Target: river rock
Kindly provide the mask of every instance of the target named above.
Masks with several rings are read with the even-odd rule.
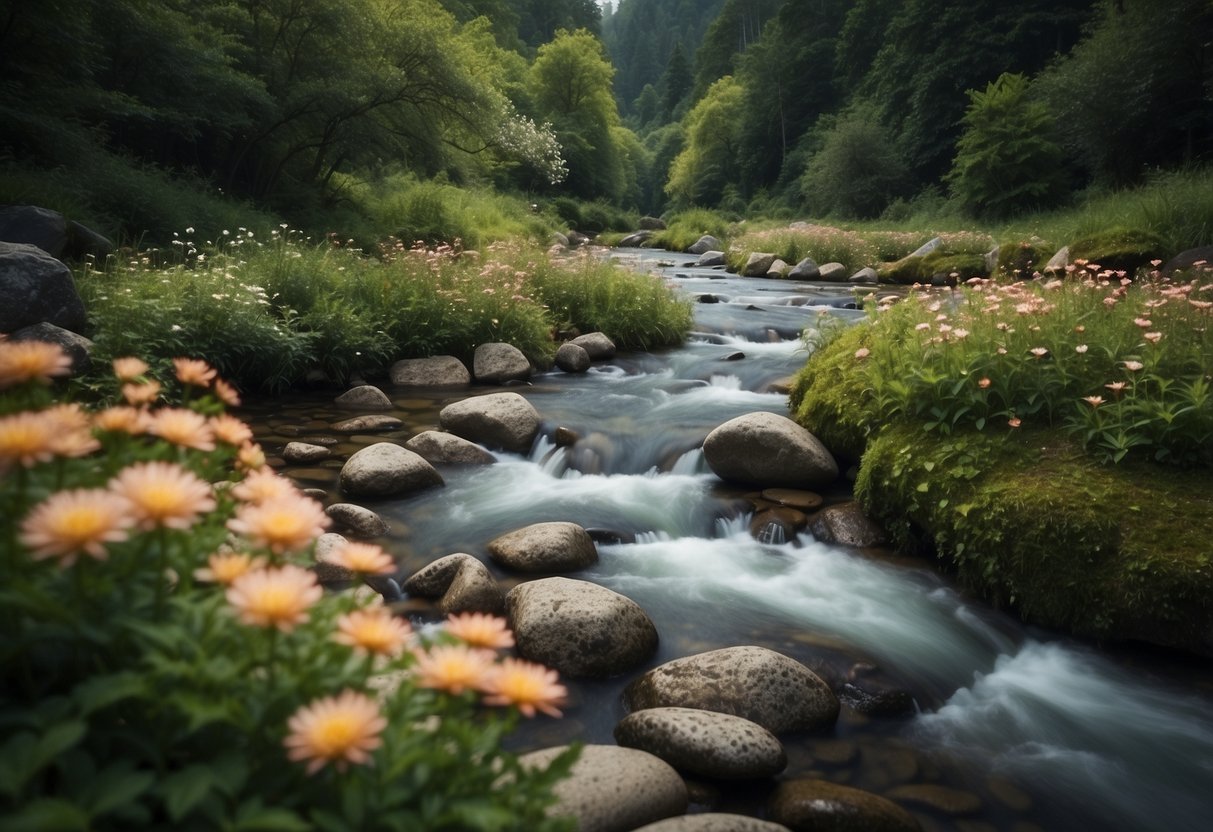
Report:
[[[585,373],[592,363],[588,353],[582,346],[572,343],[564,343],[558,349],[554,359],[556,366],[565,372],[574,373]]]
[[[1196,268],[1207,270],[1213,270],[1213,244],[1185,250],[1169,259],[1159,270],[1160,275],[1167,278],[1177,271],[1186,271]]]
[[[715,474],[726,481],[746,486],[800,488],[809,489],[830,484],[839,476],[838,464],[830,453],[814,435],[787,417],[768,412],[756,412],[735,418],[719,426],[708,434],[703,445],[704,459]]]
[[[673,768],[655,756],[636,749],[591,744],[583,746],[567,777],[556,782],[552,790],[558,802],[547,810],[550,817],[574,817],[579,832],[628,832],[640,826],[686,812],[688,801],[685,783]],[[542,749],[523,755],[518,759],[523,766],[546,768],[554,758],[567,750],[567,746]]]
[[[658,635],[655,626],[643,609],[631,599],[597,584],[560,577],[553,577],[518,584],[506,596],[507,616],[515,636],[517,652],[524,657],[551,667],[572,678],[606,678],[627,671],[648,660],[657,649]]]
[[[1064,271],[1070,260],[1070,250],[1069,246],[1063,246],[1049,259],[1042,270],[1045,274],[1054,273],[1060,273]]]
[[[582,347],[587,353],[592,361],[611,360],[616,354],[616,345],[607,335],[601,332],[590,332],[572,339],[569,343]]]
[[[765,500],[802,511],[810,511],[821,506],[823,502],[823,497],[814,492],[796,489],[769,488],[761,491],[761,497]]]
[[[476,443],[518,454],[528,454],[541,426],[541,419],[534,407],[521,395],[511,391],[469,398],[446,406],[439,413],[441,428]]]
[[[880,526],[866,516],[857,502],[853,500],[829,506],[816,513],[809,521],[809,529],[816,539],[823,542],[856,547],[870,547],[888,544],[888,536]]]
[[[287,442],[282,454],[283,460],[288,463],[295,464],[311,464],[327,458],[333,453],[330,448],[314,444],[296,441]]]
[[[10,333],[44,321],[73,332],[82,332],[86,325],[87,317],[83,302],[76,290],[70,271],[66,265],[39,248],[29,244],[0,242],[0,332]]]
[[[511,381],[525,380],[530,377],[532,369],[529,361],[519,349],[508,343],[494,342],[481,344],[475,350],[473,364],[473,376],[477,382],[487,384],[501,384]]]
[[[719,250],[709,250],[702,253],[695,262],[694,266],[700,268],[706,268],[726,265],[726,257],[724,252]]]
[[[746,277],[762,277],[766,276],[773,262],[777,259],[775,254],[771,253],[755,252],[751,252],[740,271],[741,276]]]
[[[621,248],[636,248],[641,247],[652,237],[654,232],[651,230],[640,230],[624,237],[617,245]]]
[[[312,568],[319,582],[323,584],[336,583],[346,583],[352,581],[358,576],[347,568],[332,561],[332,553],[347,542],[347,538],[336,532],[324,532],[317,538],[313,548],[313,554],[314,564]]]
[[[706,710],[675,707],[662,707],[642,710],[629,714],[615,727],[614,736],[620,745],[642,749],[656,755],[680,770],[691,774],[719,780],[745,780],[771,777],[784,770],[787,764],[786,752],[778,739],[762,726],[741,717]]]
[[[71,360],[70,373],[74,376],[87,373],[92,367],[91,354],[94,342],[84,336],[44,321],[17,330],[9,334],[9,341],[36,341],[57,344]]]
[[[878,273],[872,267],[865,267],[852,274],[847,281],[853,284],[869,285],[873,285],[877,283],[879,279]]]
[[[331,429],[345,433],[356,433],[372,431],[394,430],[403,426],[402,420],[397,417],[379,414],[360,416],[341,421],[333,425]]]
[[[781,783],[769,801],[771,819],[785,825],[795,832],[919,832],[922,828],[911,814],[890,800],[862,790],[814,779],[798,779]]]
[[[756,512],[750,523],[750,532],[753,537],[761,542],[779,544],[793,539],[808,524],[808,516],[799,510],[784,506],[777,506]]]
[[[780,258],[776,258],[768,268],[765,276],[772,279],[782,279],[790,267],[786,262]]]
[[[575,523],[558,521],[533,524],[504,534],[490,541],[487,547],[490,555],[495,561],[513,570],[531,573],[554,573],[582,569],[592,565],[598,561],[597,549],[586,530]]]
[[[696,242],[691,244],[687,249],[687,253],[701,255],[710,251],[722,251],[723,246],[720,240],[711,235],[704,234]]]
[[[788,274],[788,278],[794,280],[799,280],[810,281],[819,279],[821,271],[817,263],[810,257],[806,257],[801,260],[792,268]]]
[[[758,724],[775,734],[787,731],[818,730],[832,727],[840,711],[838,699],[823,680],[802,664],[777,652],[759,646],[738,646],[711,651],[674,660],[653,669],[629,685],[624,694],[626,705],[632,711],[661,707],[699,708],[742,717]]]
[[[325,514],[333,521],[335,529],[358,539],[368,539],[382,536],[388,533],[390,528],[387,522],[378,514],[370,509],[350,503],[336,503],[325,507]]]
[[[819,266],[819,280],[827,282],[842,282],[846,280],[849,273],[845,265],[837,262],[831,262]]]
[[[936,236],[906,256],[909,257],[924,257],[939,250],[943,245],[943,241],[941,237]]]
[[[684,815],[663,820],[638,828],[633,832],[790,832],[786,826],[748,816],[728,813],[705,813]]]
[[[936,784],[916,783],[895,787],[886,793],[888,798],[904,803],[926,808],[943,814],[956,816],[979,813],[982,809],[982,801],[973,793]]]
[[[360,385],[344,392],[336,398],[335,402],[339,407],[364,410],[387,410],[392,408],[392,402],[383,391],[372,385]]]
[[[350,457],[340,471],[339,486],[342,492],[349,495],[375,498],[402,496],[445,484],[440,474],[421,456],[393,443],[381,442],[362,448]]]
[[[482,612],[497,615],[503,613],[505,608],[505,597],[500,586],[484,564],[474,556],[464,553],[456,553],[438,559],[411,576],[405,583],[404,588],[409,595],[426,598],[440,598],[439,607],[444,614],[454,614],[466,612]]]
[[[392,384],[399,386],[447,387],[465,386],[471,383],[471,376],[466,366],[456,357],[447,355],[423,358],[406,359],[395,362],[390,369],[389,373]]]
[[[495,456],[479,445],[451,433],[430,430],[420,433],[405,442],[404,447],[420,455],[432,464],[465,465],[492,464],[497,461]]]

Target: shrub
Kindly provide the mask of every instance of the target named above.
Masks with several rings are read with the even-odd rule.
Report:
[[[908,168],[897,152],[893,141],[871,111],[858,109],[841,117],[827,133],[822,146],[811,158],[799,182],[800,192],[806,205],[818,215],[834,215],[846,218],[866,219],[878,217],[895,197],[901,196],[908,180]]]
[[[565,693],[550,671],[468,648],[485,642],[456,621],[432,635],[418,635],[370,594],[325,592],[307,568],[315,538],[328,522],[321,508],[267,468],[247,426],[221,412],[232,393],[202,361],[178,361],[175,386],[183,390],[182,407],[158,406],[158,384],[134,358],[115,363],[130,404],[90,413],[74,405],[57,404],[43,381],[67,368],[59,348],[0,343],[0,503],[4,519],[0,547],[4,675],[0,682],[0,823],[7,829],[84,828],[554,830],[568,825],[545,815],[553,784],[569,769],[571,754],[544,770],[525,768],[502,745],[520,713],[555,712]],[[392,557],[371,544],[348,544],[333,555],[357,576],[391,571]],[[504,621],[489,622],[489,647],[508,647]],[[537,684],[534,697],[507,682],[522,673]],[[444,653],[467,677],[443,673],[435,664]]]

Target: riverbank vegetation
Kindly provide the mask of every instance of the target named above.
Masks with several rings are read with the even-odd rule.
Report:
[[[0,538],[0,593],[6,613],[0,623],[5,672],[0,683],[0,819],[5,829],[157,828],[259,830],[352,829],[564,829],[568,823],[545,816],[553,784],[567,772],[575,750],[545,769],[526,768],[502,744],[521,715],[558,714],[566,693],[551,670],[497,654],[513,642],[504,620],[455,615],[443,625],[415,630],[368,591],[324,592],[311,568],[314,542],[329,524],[322,508],[269,469],[247,426],[223,411],[236,402],[231,389],[206,363],[182,359],[168,375],[157,376],[140,360],[126,355],[113,366],[122,395],[92,411],[61,399],[49,383],[67,372],[70,360],[52,344],[0,342],[0,507],[8,521]],[[371,544],[348,543],[331,554],[332,563],[358,578],[394,572],[391,555]]]

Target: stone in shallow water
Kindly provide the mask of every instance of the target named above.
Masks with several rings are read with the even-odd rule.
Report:
[[[485,565],[478,559],[466,553],[456,553],[436,560],[413,575],[405,582],[404,588],[410,595],[427,598],[440,598],[439,607],[443,613],[481,612],[499,614],[504,611],[504,593]]]
[[[747,816],[727,813],[708,813],[706,814],[690,814],[664,820],[638,828],[633,832],[790,832],[784,825]]]
[[[371,385],[360,385],[344,392],[334,400],[337,405],[344,408],[370,410],[387,410],[393,408],[390,400],[381,390]]]
[[[482,464],[492,464],[496,462],[496,457],[482,447],[468,440],[450,433],[430,430],[422,432],[409,439],[404,445],[408,449],[420,455],[433,464],[469,465]]]
[[[443,429],[474,442],[519,454],[528,454],[541,426],[541,418],[533,405],[518,393],[506,392],[473,397],[447,405],[438,414]]]
[[[982,802],[977,796],[969,792],[940,785],[919,783],[899,786],[886,793],[888,797],[899,802],[929,809],[948,815],[965,815],[979,813],[982,808]]]
[[[404,426],[401,419],[391,416],[376,414],[356,417],[336,423],[331,428],[336,431],[348,433],[356,433],[361,431],[392,430]]]
[[[786,752],[778,739],[763,727],[741,717],[698,709],[667,707],[642,710],[628,715],[615,727],[614,734],[619,745],[637,748],[653,753],[680,770],[705,777],[723,780],[759,779],[774,776],[787,766]]]
[[[814,492],[796,489],[780,488],[768,488],[761,492],[762,498],[778,504],[803,511],[815,509],[822,505],[824,497]]]
[[[586,568],[598,562],[598,553],[593,541],[583,527],[574,523],[557,521],[533,524],[501,535],[488,543],[488,552],[495,562],[518,571],[549,574]]]
[[[305,464],[312,463],[329,457],[332,453],[331,448],[309,443],[293,441],[287,443],[283,451],[282,458],[286,463]]]
[[[422,457],[398,445],[387,442],[380,442],[361,449],[350,457],[342,468],[339,477],[339,486],[342,492],[349,495],[368,497],[385,497],[400,496],[443,485],[444,481],[440,474]]]
[[[895,832],[918,832],[922,828],[912,815],[892,801],[869,792],[820,780],[800,779],[782,782],[772,795],[769,805],[771,818],[797,832]]]
[[[390,529],[386,521],[374,511],[364,507],[349,503],[337,503],[326,507],[325,512],[339,531],[344,531],[352,537],[366,539],[377,537],[387,534]]]

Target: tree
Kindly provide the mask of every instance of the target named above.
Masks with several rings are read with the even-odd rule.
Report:
[[[662,96],[662,109],[666,120],[672,119],[676,111],[691,90],[693,83],[690,64],[682,48],[681,43],[676,43],[672,54],[659,83]]]
[[[811,158],[800,182],[800,190],[809,209],[818,214],[835,214],[843,217],[865,219],[878,217],[894,198],[903,194],[907,186],[908,170],[887,130],[880,125],[873,107],[859,106],[839,116],[826,133],[823,145]]]
[[[740,120],[745,92],[741,84],[731,76],[726,76],[714,83],[682,121],[686,144],[672,162],[665,190],[675,201],[687,205],[713,205],[719,200],[726,187],[737,183],[737,154],[740,144]]]
[[[963,120],[963,131],[958,143],[956,158],[948,179],[952,189],[968,210],[978,215],[1006,216],[1025,209],[1044,207],[1056,202],[1063,184],[1060,147],[1052,137],[1056,126],[1045,104],[1030,97],[1028,79],[1023,75],[1005,73],[983,91],[968,90],[970,103]]]
[[[518,35],[523,42],[534,48],[553,40],[561,29],[572,31],[583,29],[597,36],[600,30],[601,12],[595,0],[508,0],[519,20]]]

